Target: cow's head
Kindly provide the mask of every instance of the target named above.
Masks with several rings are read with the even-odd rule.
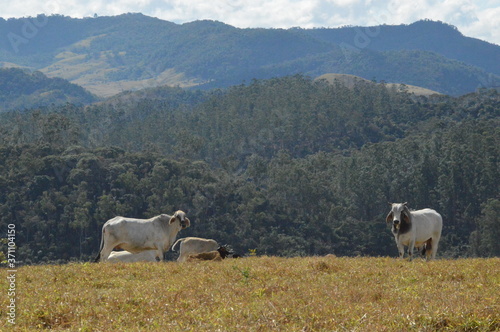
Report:
[[[169,222],[171,224],[173,224],[178,219],[181,226],[183,230],[184,229],[190,226],[190,220],[186,217],[186,213],[180,210],[177,210],[171,218]]]
[[[406,202],[404,203],[391,203],[391,210],[386,218],[386,223],[392,223],[395,230],[399,230],[402,225],[410,225],[411,221],[411,215],[408,207]]]
[[[226,247],[228,246],[218,246],[220,247],[216,250],[218,251],[220,255],[223,259],[230,255],[231,255],[231,251]]]

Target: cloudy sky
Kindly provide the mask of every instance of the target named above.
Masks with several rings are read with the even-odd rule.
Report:
[[[92,16],[96,14],[100,16],[139,12],[143,14],[178,23],[183,23],[203,19],[217,20],[241,28],[251,27],[278,28],[301,27],[305,28],[320,27],[337,27],[345,25],[355,25],[366,26],[384,24],[407,24],[422,19],[439,20],[456,26],[464,35],[481,39],[500,45],[500,0],[336,0],[22,0],[0,0],[0,17],[7,18],[13,17],[34,16],[40,13],[49,14],[60,14],[78,18]]]

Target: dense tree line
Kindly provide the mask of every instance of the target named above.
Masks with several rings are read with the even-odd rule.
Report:
[[[98,251],[101,224],[115,215],[146,217],[179,209],[187,210],[194,225],[179,234],[213,238],[232,245],[240,253],[256,248],[258,254],[281,255],[396,255],[397,251],[385,219],[389,201],[408,201],[412,208],[432,207],[443,215],[444,229],[439,255],[447,257],[500,255],[497,243],[500,207],[499,182],[500,132],[499,128],[500,96],[492,90],[456,98],[446,97],[421,98],[375,85],[361,84],[351,89],[296,76],[255,82],[223,91],[191,92],[176,88],[152,89],[136,94],[125,94],[106,102],[85,107],[70,105],[3,114],[0,129],[0,222],[3,230],[9,222],[17,224],[19,253],[25,262],[79,259],[87,260]]]

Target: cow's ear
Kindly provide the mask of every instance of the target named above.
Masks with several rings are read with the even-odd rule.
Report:
[[[176,216],[172,216],[169,221],[169,224],[171,224],[175,222],[176,218]]]
[[[393,213],[392,211],[387,215],[386,220],[386,222],[389,223],[393,221]]]
[[[405,223],[409,224],[411,221],[409,213],[410,213],[406,208],[402,213],[402,219]]]
[[[185,216],[185,221],[186,227],[189,227],[190,225],[190,220],[186,217]]]

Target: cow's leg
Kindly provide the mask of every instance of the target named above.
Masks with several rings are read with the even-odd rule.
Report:
[[[415,242],[414,241],[410,241],[408,248],[409,260],[411,261],[413,258],[413,253],[415,245]]]
[[[105,262],[108,258],[111,252],[113,251],[114,245],[112,246],[106,245],[106,243],[100,253],[100,260],[101,262]]]
[[[416,247],[417,253],[419,253],[419,255],[424,256],[426,255],[426,248],[425,244],[420,247]]]
[[[429,240],[433,242],[432,243],[431,259],[435,259],[438,247],[438,240],[437,240],[431,239],[433,240]]]
[[[159,249],[156,250],[156,255],[155,257],[158,262],[164,261],[163,260],[163,250]]]
[[[399,254],[399,258],[402,259],[404,258],[404,245],[400,243],[397,243],[397,246]]]
[[[120,244],[112,234],[105,227],[102,232],[101,247],[100,256],[99,261],[104,262],[107,260],[110,254],[113,250],[114,248]]]
[[[424,246],[426,249],[426,253],[425,251],[426,257],[426,261],[428,261],[430,260],[434,249],[433,242],[432,238],[431,238],[425,242]]]
[[[426,254],[426,261],[430,261],[432,258],[432,253],[433,255],[432,251],[427,251]]]

